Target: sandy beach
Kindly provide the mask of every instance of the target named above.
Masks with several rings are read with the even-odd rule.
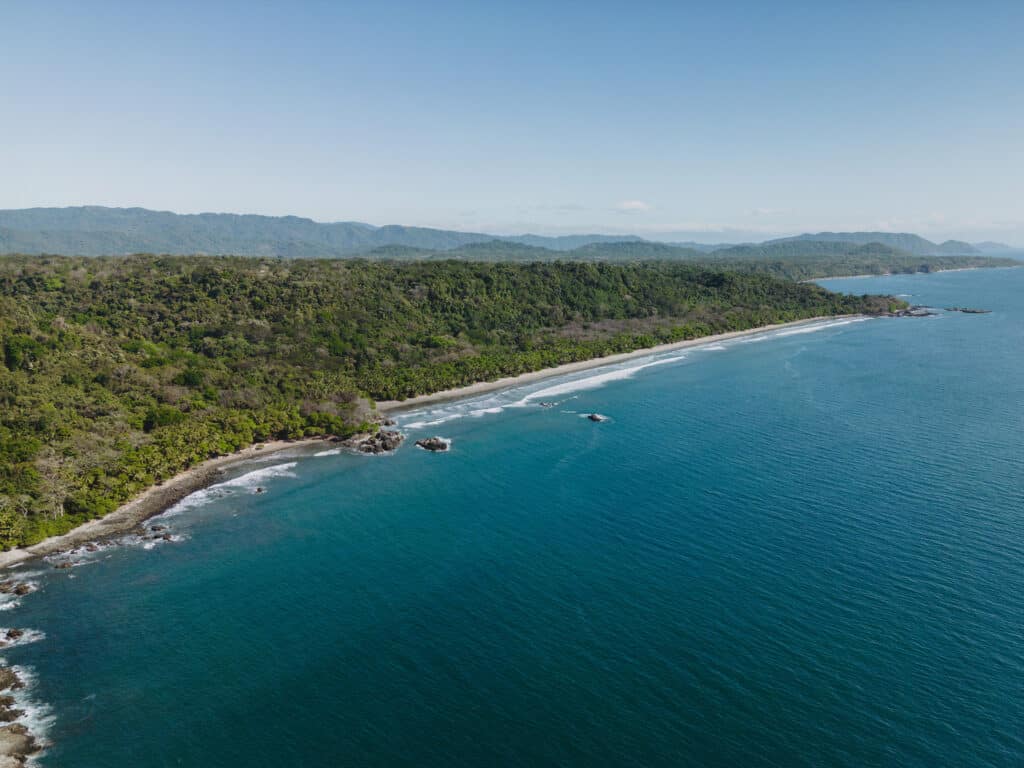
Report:
[[[271,441],[253,445],[235,453],[210,459],[181,473],[159,485],[152,486],[108,515],[85,523],[62,535],[51,537],[29,547],[0,552],[0,568],[4,568],[32,558],[45,556],[73,548],[88,542],[106,538],[130,530],[145,520],[164,511],[188,495],[217,482],[228,467],[237,463],[284,450],[322,443],[323,437],[307,440],[285,441]]]
[[[401,401],[382,401],[377,403],[377,410],[383,414],[410,409],[424,405],[455,400],[522,385],[552,377],[596,368],[654,354],[704,345],[737,338],[752,336],[780,329],[816,322],[854,317],[854,315],[837,315],[833,316],[823,316],[786,323],[770,325],[746,330],[718,334],[677,342],[565,364],[554,367],[452,389],[414,397]]]

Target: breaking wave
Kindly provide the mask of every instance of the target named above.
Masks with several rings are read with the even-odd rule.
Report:
[[[295,477],[293,470],[298,462],[287,462],[254,470],[240,476],[220,482],[195,492],[186,497],[153,519],[172,517],[192,509],[206,505],[212,501],[244,491],[253,491],[269,479],[281,477]]]

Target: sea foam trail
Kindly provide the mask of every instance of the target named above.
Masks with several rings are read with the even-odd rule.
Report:
[[[242,475],[210,486],[190,494],[157,517],[171,517],[191,509],[202,506],[215,499],[241,491],[255,489],[268,480],[277,477],[295,477],[293,470],[298,462],[288,462],[254,470]]]
[[[546,380],[466,399],[424,407],[400,414],[396,417],[404,429],[411,431],[426,430],[465,417],[477,418],[502,412],[507,409],[534,406],[539,402],[562,401],[568,395],[598,388],[612,382],[630,379],[645,369],[689,360],[694,353],[726,350],[737,344],[760,342],[795,335],[812,333],[864,321],[870,318],[844,318],[813,322],[790,329],[770,331],[747,337],[713,341],[681,349],[641,356],[628,361],[561,376],[556,376]]]

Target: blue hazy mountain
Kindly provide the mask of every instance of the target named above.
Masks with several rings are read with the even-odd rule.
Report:
[[[397,258],[420,258],[441,252],[467,250],[451,255],[465,259],[475,252],[492,259],[499,251],[511,258],[548,257],[571,253],[574,258],[622,257],[626,254],[642,258],[685,258],[702,253],[726,257],[758,251],[764,255],[783,256],[794,250],[804,255],[809,249],[835,252],[834,243],[858,246],[876,243],[915,256],[944,256],[1010,252],[1014,249],[999,243],[971,244],[953,239],[937,244],[915,234],[883,232],[822,232],[740,245],[687,242],[658,242],[633,235],[578,234],[558,236],[493,234],[396,225],[377,226],[351,221],[323,223],[296,216],[270,216],[222,213],[181,214],[144,208],[77,207],[0,210],[0,253],[39,253],[89,255],[113,255],[142,252],[176,254],[225,254],[291,258],[340,257],[364,254]],[[497,241],[515,245],[519,248],[499,248]]]

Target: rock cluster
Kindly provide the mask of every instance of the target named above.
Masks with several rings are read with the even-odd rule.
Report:
[[[910,306],[909,308],[903,309],[888,313],[889,316],[894,317],[925,317],[937,315],[937,313],[928,307],[918,306]]]
[[[7,691],[15,691],[24,688],[24,684],[14,671],[7,667],[0,667],[0,705],[0,722],[9,723],[0,727],[0,766],[26,766],[29,757],[39,751],[40,747],[26,726],[20,723],[12,722],[23,715],[24,711],[14,708],[15,700]],[[12,632],[21,630],[9,630],[8,635]]]
[[[358,435],[342,440],[336,440],[342,445],[361,453],[378,454],[389,452],[396,450],[404,440],[404,435],[397,431],[380,429],[377,433]]]
[[[371,436],[362,442],[358,447],[359,452],[377,454],[396,450],[404,440],[404,436],[400,432],[387,430],[380,430],[376,434]]]

